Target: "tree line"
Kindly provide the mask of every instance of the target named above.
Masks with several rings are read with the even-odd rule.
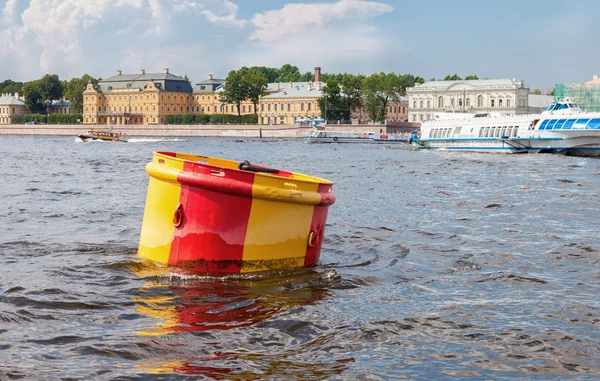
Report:
[[[321,81],[325,84],[318,102],[321,112],[321,119],[349,121],[352,110],[364,109],[371,120],[383,122],[386,118],[386,112],[389,102],[398,100],[406,94],[406,88],[426,81],[421,77],[410,74],[382,73],[368,75],[344,73],[321,73]],[[220,97],[221,102],[235,105],[240,117],[241,103],[248,101],[254,105],[253,110],[256,115],[260,98],[268,94],[267,89],[268,83],[279,82],[308,82],[314,80],[314,74],[310,72],[301,73],[299,68],[288,63],[279,68],[260,66],[244,67],[229,72]],[[83,92],[88,83],[97,84],[101,79],[86,74],[81,77],[68,80],[60,80],[57,74],[46,74],[42,78],[24,83],[7,80],[0,82],[0,93],[18,93],[23,94],[25,104],[31,113],[46,114],[49,106],[55,100],[66,99],[71,101],[70,114],[81,114],[83,109]],[[443,80],[450,81],[463,80],[456,74],[446,76]],[[479,78],[475,75],[467,75],[464,80],[475,80]]]
[[[92,77],[86,74],[79,78],[73,78],[68,81],[64,80],[60,80],[58,75],[54,74],[46,74],[42,78],[26,82],[16,82],[9,79],[0,83],[0,93],[8,93],[13,94],[18,93],[23,96],[25,105],[32,114],[46,114],[51,103],[57,100],[66,99],[71,101],[70,114],[81,114],[83,109],[83,92],[88,83],[96,84],[102,79]]]

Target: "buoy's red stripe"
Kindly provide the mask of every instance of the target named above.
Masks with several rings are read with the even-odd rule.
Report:
[[[181,227],[175,229],[169,262],[175,264],[184,261],[196,261],[201,268],[194,268],[201,271],[239,273],[252,201],[251,197],[238,196],[186,185],[181,186],[180,202],[184,208],[184,221]],[[228,173],[228,179],[238,184],[246,184],[246,187],[240,188],[241,194],[247,194],[251,195],[253,178],[249,183],[247,173],[236,174],[234,170]],[[196,166],[192,163],[185,163],[181,178],[197,170],[202,170],[200,166]],[[236,175],[245,179],[235,179]],[[182,178],[177,180],[185,183]],[[199,257],[205,261],[198,261]]]

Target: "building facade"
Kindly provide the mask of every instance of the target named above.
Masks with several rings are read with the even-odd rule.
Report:
[[[236,105],[228,104],[221,101],[221,95],[225,83],[225,79],[216,79],[210,74],[207,80],[199,82],[192,88],[187,80],[169,73],[168,67],[162,73],[147,73],[142,69],[140,73],[125,75],[120,71],[114,76],[101,81],[96,85],[88,84],[83,93],[83,124],[97,124],[118,125],[131,124],[138,125],[163,124],[166,116],[172,114],[239,114]],[[320,118],[320,111],[317,101],[322,95],[320,81],[309,82],[269,83],[266,89],[267,95],[263,96],[256,107],[249,101],[242,102],[239,113],[243,115],[257,113],[259,124],[293,124],[297,119]],[[320,67],[315,69],[315,78],[320,79]]]
[[[408,103],[408,122],[420,122],[433,119],[435,113],[446,112],[458,112],[473,113],[494,112],[509,115],[527,114],[529,112],[528,99],[529,89],[523,80],[509,79],[489,79],[485,80],[435,81],[426,82],[407,89]]]
[[[408,97],[401,97],[397,100],[389,100],[386,109],[386,119],[385,123],[392,122],[408,122]],[[368,114],[364,108],[360,108],[355,110],[352,110],[351,114],[352,124],[365,124],[374,123],[368,116]]]
[[[101,81],[96,85],[88,84],[83,93],[83,124],[130,125],[148,125],[164,123],[164,117],[169,114],[183,114],[191,112],[192,86],[187,80],[169,73],[169,69],[165,68],[163,73],[146,73],[143,68],[139,74],[123,75],[119,69],[117,75]]]
[[[13,116],[18,115],[29,114],[22,97],[17,93],[13,94],[2,94],[0,97],[0,124],[12,124],[13,120],[12,121]]]
[[[68,100],[56,100],[58,101],[53,101],[49,109],[50,114],[68,114],[70,113],[70,109],[72,102]]]

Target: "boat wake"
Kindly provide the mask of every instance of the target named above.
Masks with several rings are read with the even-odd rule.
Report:
[[[177,138],[162,138],[158,137],[156,138],[132,138],[128,139],[129,144],[130,143],[138,143],[157,142],[183,142],[187,141],[185,139]]]

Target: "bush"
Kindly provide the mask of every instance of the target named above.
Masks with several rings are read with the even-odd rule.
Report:
[[[254,114],[241,115],[241,116],[229,114],[170,114],[165,116],[165,124],[171,124],[178,125],[182,124],[186,125],[211,124],[258,124],[258,116]]]
[[[33,122],[37,124],[45,124],[47,121],[47,115],[43,114],[26,114],[24,115],[16,115],[12,117],[12,123],[15,124],[23,124],[31,122]]]
[[[80,123],[83,119],[82,115],[80,114],[50,114],[48,117],[48,124],[76,124]]]

